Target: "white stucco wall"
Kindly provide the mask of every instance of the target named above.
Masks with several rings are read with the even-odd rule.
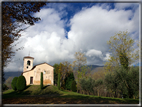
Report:
[[[24,58],[24,66],[23,71],[27,71],[32,69],[33,67],[33,59],[31,58]],[[28,66],[27,64],[28,59],[30,62],[30,66]],[[28,67],[27,69],[27,65]]]
[[[26,84],[29,85],[30,83],[30,78],[32,75],[33,79],[33,84],[36,85],[40,85],[41,72],[43,72],[43,84],[46,85],[54,85],[54,67],[51,66],[45,63],[43,64],[38,65],[32,70],[28,71],[24,73],[23,74],[23,75],[26,79]],[[44,72],[45,70],[45,74]]]

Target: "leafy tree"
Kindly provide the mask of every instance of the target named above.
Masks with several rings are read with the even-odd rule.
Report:
[[[109,61],[105,63],[105,67],[107,71],[113,71],[114,68],[121,65],[122,66],[127,69],[129,65],[130,65],[138,59],[138,50],[135,50],[137,49],[133,47],[134,45],[134,40],[129,37],[131,36],[127,36],[130,34],[126,31],[122,32],[120,32],[116,34],[117,35],[111,37],[109,41],[107,43],[109,44],[110,48],[110,50],[112,54],[110,57],[111,58],[107,60]]]
[[[93,89],[95,85],[95,80],[94,80],[90,77],[86,79],[86,78],[79,79],[81,80],[79,81],[82,89],[89,94],[90,92],[93,93]]]
[[[54,84],[57,84],[58,78],[58,76],[59,64],[55,64],[53,65],[54,69]]]
[[[88,81],[87,86],[89,87],[87,87],[89,92],[93,93],[95,91],[93,89],[95,85],[95,80],[90,77],[89,76],[87,83]]]
[[[97,72],[92,73],[94,74],[90,76],[92,77],[92,78],[96,80],[100,79],[104,79],[106,74],[108,71],[105,71],[104,68],[105,67],[101,68],[96,68],[98,69]],[[95,71],[96,71],[96,69],[94,70]],[[93,72],[93,70],[91,71]]]
[[[8,90],[9,89],[7,85],[5,84],[2,85],[2,90],[5,91],[3,90]]]
[[[41,76],[40,83],[40,88],[43,89],[43,72],[41,72]]]
[[[22,76],[19,76],[17,80],[16,87],[18,91],[23,91],[26,87],[26,81],[25,77],[21,75]]]
[[[121,67],[120,69],[117,69],[116,74],[117,72],[118,79],[122,82],[121,85],[123,84],[124,88],[123,86],[124,89],[126,86],[127,91],[125,91],[125,93],[123,93],[124,91],[122,90],[122,93],[124,94],[126,93],[128,95],[129,98],[133,98],[134,95],[138,94],[139,86],[139,71],[137,67],[135,68],[136,67],[131,67],[128,73],[127,70]]]
[[[61,86],[64,90],[65,88],[65,78],[69,76],[69,75],[73,70],[71,65],[70,62],[66,61],[65,61],[61,63],[60,62],[61,74]]]
[[[105,85],[106,85],[108,90],[111,89],[109,90],[113,90],[111,91],[115,93],[114,97],[118,96],[116,94],[116,93],[119,82],[117,78],[117,77],[118,76],[113,73],[107,73],[105,77]]]
[[[71,89],[74,93],[75,92],[77,91],[77,85],[76,87],[77,84],[75,80],[73,82],[72,80]]]
[[[67,90],[71,90],[71,85],[74,80],[74,75],[72,71],[71,73],[69,73],[67,77],[65,79],[65,85]]]
[[[127,70],[128,70],[128,66],[129,62],[125,52],[125,50],[123,54],[121,51],[119,56],[120,60],[120,63],[122,66],[123,67]]]
[[[135,97],[138,96],[139,86],[139,72],[138,67],[130,67],[129,71],[128,73],[126,68],[125,70],[125,68],[121,66],[122,67],[115,68],[113,73],[107,73],[105,77],[105,84],[107,87],[107,89],[109,89],[113,91],[114,93],[115,91],[115,98],[116,96],[116,91],[120,93],[122,96],[123,94],[124,99],[127,95],[129,98],[133,98],[134,95]]]
[[[83,91],[87,91],[87,86],[86,88],[87,82],[85,78],[81,78],[79,82],[80,85]]]
[[[18,44],[13,45],[11,44],[15,42],[14,41],[18,40],[18,39],[21,35],[20,36],[20,32],[26,29],[28,27],[24,28],[24,25],[35,25],[33,24],[41,19],[38,17],[33,17],[33,13],[39,12],[42,7],[47,4],[43,2],[42,3],[36,2],[35,3],[31,2],[2,2],[2,37],[3,41],[2,46],[2,67],[6,67],[7,65],[11,60],[12,56],[14,56],[14,51],[12,51],[12,47],[13,47]],[[4,77],[4,73],[2,68],[2,80],[3,84],[5,80]],[[22,49],[23,47],[20,48],[16,50],[16,51]]]
[[[16,86],[18,78],[19,77],[14,77],[11,83],[11,85],[12,89],[16,91],[17,89],[17,84]]]
[[[79,51],[80,52],[76,52],[74,55],[75,59],[75,62],[74,60],[72,65],[74,69],[75,68],[76,73],[77,71],[77,80],[76,78],[77,84],[77,91],[81,90],[80,82],[79,82],[82,77],[85,76],[86,68],[85,70],[86,66],[85,66],[87,62],[87,58],[85,56],[85,54],[84,54]]]
[[[58,88],[60,91],[60,75],[61,75],[59,71],[58,74],[58,82],[57,86],[58,84]]]
[[[12,89],[11,84],[14,77],[9,77],[5,82],[5,84],[9,87],[7,88]]]
[[[95,88],[97,88],[98,95],[99,97],[99,91],[101,87],[102,89],[101,85],[103,85],[103,80],[101,79],[97,79],[95,82]]]
[[[132,86],[134,91],[134,93],[135,99],[136,97],[139,98],[138,95],[139,97],[139,67],[132,67],[130,70],[131,74],[130,72],[131,76],[130,78],[132,78],[130,82]]]
[[[86,60],[85,54],[84,54],[79,51],[80,52],[76,52],[74,55],[75,57],[75,61],[73,61],[73,68],[74,66],[77,70],[78,71],[82,72],[81,71],[81,67],[85,65],[87,62],[87,58]]]
[[[56,84],[58,80],[58,72],[60,72],[60,76],[61,88],[64,89],[65,89],[65,79],[70,73],[71,71],[72,73],[72,68],[71,64],[67,61],[65,61],[59,64],[54,64],[54,73],[55,75],[54,76],[55,80],[54,80]]]

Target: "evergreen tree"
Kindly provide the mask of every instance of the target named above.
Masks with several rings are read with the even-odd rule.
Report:
[[[58,72],[58,85],[57,83],[58,86],[59,91],[60,89],[60,72]]]
[[[12,89],[16,91],[17,89],[16,85],[17,83],[18,77],[14,77],[11,83],[11,85]]]
[[[25,77],[21,75],[22,76],[19,76],[17,80],[16,87],[18,91],[23,91],[26,87],[26,81]]]
[[[54,69],[54,84],[57,84],[58,80],[58,76],[59,64],[55,64],[53,65]]]
[[[41,72],[41,76],[40,83],[40,88],[43,89],[43,72]]]
[[[65,85],[67,90],[71,90],[71,85],[74,80],[74,76],[73,72],[68,73],[70,74],[65,78]]]
[[[75,92],[77,91],[77,85],[76,87],[77,84],[75,80],[73,82],[72,80],[71,89],[74,93]]]

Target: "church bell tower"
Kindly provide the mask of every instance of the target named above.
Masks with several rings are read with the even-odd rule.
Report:
[[[24,65],[23,72],[30,70],[33,68],[33,62],[34,58],[29,56],[27,56],[23,58],[24,62]]]

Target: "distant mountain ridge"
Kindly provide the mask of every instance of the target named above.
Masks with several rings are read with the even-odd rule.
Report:
[[[15,71],[12,71],[8,72],[4,72],[5,75],[4,76],[6,81],[9,77],[19,77],[21,75],[22,71],[14,72]],[[99,70],[96,68],[102,68],[104,66],[94,65],[87,65],[87,67],[90,67],[92,72],[95,72]]]
[[[20,71],[16,72],[10,71],[12,72],[4,72],[5,81],[10,77],[19,77],[20,76],[22,72]]]
[[[93,65],[88,65],[86,66],[91,68],[91,70],[92,70],[99,67],[103,67],[105,66]]]

